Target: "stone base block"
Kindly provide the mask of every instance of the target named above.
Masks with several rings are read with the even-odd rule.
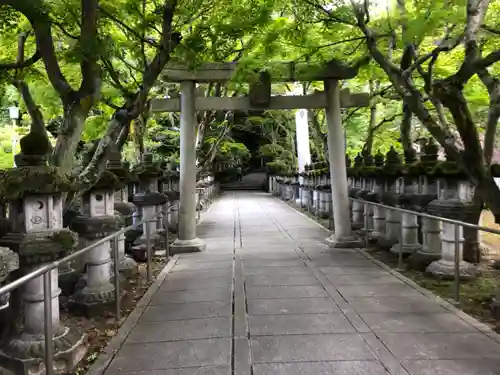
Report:
[[[112,285],[105,289],[94,290],[86,286],[82,289],[74,294],[70,299],[70,309],[76,313],[89,317],[100,315],[106,312],[114,311],[115,299],[115,295],[114,286]]]
[[[7,342],[0,354],[0,367],[2,367],[1,374],[24,375],[42,375],[46,374],[46,370],[44,362],[44,352],[45,344],[43,336],[38,337],[33,335],[22,334],[18,337],[14,338]],[[73,373],[74,369],[86,353],[87,349],[86,344],[86,338],[84,334],[75,331],[66,327],[60,327],[54,335],[54,374],[61,374]]]
[[[135,261],[140,262],[147,262],[147,249],[145,239],[140,238],[142,239],[138,239],[130,251],[131,255]],[[150,240],[151,242],[151,256],[154,256],[155,248],[157,248],[156,244],[159,242],[159,238],[156,234],[152,235]]]
[[[363,228],[364,227],[364,223],[359,223],[353,222],[355,223],[351,223],[351,226],[352,230],[357,231]]]
[[[453,280],[455,272],[454,262],[441,259],[433,262],[427,267],[426,272],[431,274],[436,277],[447,280]],[[477,269],[473,264],[463,261],[461,261],[459,265],[459,274],[461,280],[470,280],[476,278],[477,273]]]
[[[500,294],[494,297],[493,296],[491,307],[492,315],[496,318],[500,319]]]
[[[441,253],[427,253],[422,250],[419,250],[408,257],[407,261],[410,268],[420,271],[425,271],[430,264],[435,261],[439,260],[441,257]]]
[[[364,246],[363,241],[360,240],[353,236],[341,236],[337,237],[334,233],[332,236],[328,237],[325,241],[326,244],[331,248],[360,248]]]
[[[69,296],[74,293],[81,274],[72,268],[67,268],[62,273],[59,269],[58,282],[59,286],[63,295]]]
[[[131,258],[127,256],[125,256],[121,261],[119,265],[119,270],[122,275],[126,278],[128,278],[134,276],[138,273],[138,266],[136,262]]]
[[[173,243],[170,249],[172,255],[177,254],[192,253],[204,251],[206,247],[205,243],[199,238],[188,240],[184,240],[176,239]]]
[[[421,248],[422,248],[420,244],[412,245],[407,245],[403,244],[402,249],[402,251],[403,255],[407,256],[416,253],[416,252],[421,250]],[[401,244],[397,243],[391,247],[389,251],[394,254],[398,255],[400,251],[400,245]]]

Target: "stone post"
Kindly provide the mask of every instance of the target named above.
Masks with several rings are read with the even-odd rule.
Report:
[[[329,246],[335,248],[343,248],[358,247],[361,243],[353,236],[349,217],[345,214],[349,211],[347,181],[345,158],[344,133],[341,121],[340,98],[340,93],[338,80],[331,79],[324,82],[326,98],[327,98],[326,116],[328,132],[327,131],[330,170],[331,178],[331,187],[333,207],[333,215],[335,226],[335,232],[326,240]]]
[[[438,162],[438,154],[439,148],[431,138],[423,147],[423,152],[419,166],[421,191],[418,197],[418,205],[423,212],[430,213],[429,208],[438,197],[437,190],[437,181],[433,172]],[[441,222],[437,220],[422,218],[422,247],[408,258],[409,266],[420,271],[425,271],[429,264],[441,258],[441,242],[440,238],[441,228]]]
[[[401,160],[399,155],[392,146],[386,156],[386,160],[383,172],[385,188],[382,197],[382,203],[391,206],[396,206],[399,201],[399,197],[401,169]],[[379,241],[378,245],[389,248],[399,242],[401,230],[401,213],[386,208],[386,235],[384,240]]]
[[[366,198],[372,202],[381,203],[385,187],[384,183],[385,181],[383,176],[384,156],[379,150],[374,158],[375,162],[375,174],[373,182],[374,183],[372,191]],[[373,206],[373,231],[371,235],[372,239],[382,243],[385,241],[386,229],[386,213],[384,208],[376,206]]]
[[[98,181],[82,198],[82,215],[74,219],[71,223],[71,228],[86,240],[87,244],[105,237],[120,229],[121,218],[115,214],[114,203],[114,192],[121,189],[122,185],[116,175],[108,171],[104,171]],[[111,282],[112,271],[111,266],[111,240],[95,247],[86,253],[86,285],[81,289],[76,291],[70,299],[72,306],[80,310],[87,315],[97,315],[111,308],[115,299],[114,286]]]
[[[133,196],[133,202],[141,211],[142,220],[149,220],[149,226],[144,221],[141,238],[137,239],[132,248],[132,254],[137,261],[143,262],[147,260],[146,235],[148,228],[152,247],[158,252],[156,255],[164,256],[165,252],[165,248],[161,247],[160,240],[161,237],[158,232],[156,216],[159,209],[156,207],[161,207],[166,201],[166,197],[162,194],[158,192],[158,180],[163,176],[163,172],[159,165],[153,162],[153,155],[148,153],[144,153],[142,162],[135,166],[131,173],[136,175],[138,179],[138,190]]]
[[[363,158],[359,153],[354,160],[354,167],[350,169],[354,180],[354,187],[349,191],[352,198],[359,198],[358,194],[362,189],[363,178],[361,174],[361,170],[363,163]],[[352,223],[351,225],[353,230],[358,230],[364,227],[364,204],[357,201],[352,202]]]
[[[368,201],[372,193],[373,179],[375,170],[373,157],[369,154],[365,153],[363,156],[363,165],[361,168],[360,173],[362,177],[362,188],[357,194],[357,198]],[[373,206],[367,203],[363,204],[364,208],[363,219],[363,226],[361,232],[364,236],[368,231],[368,236],[370,237],[373,230]]]
[[[110,157],[107,170],[112,173],[118,178],[120,185],[114,193],[114,209],[118,214],[122,215],[122,226],[128,226],[132,224],[131,220],[129,219],[133,214],[135,210],[135,205],[128,201],[128,184],[134,180],[132,175],[129,170],[129,162],[121,162],[121,156],[119,152],[114,152]],[[118,240],[118,259],[120,272],[126,277],[131,276],[137,273],[137,263],[130,257],[126,253],[126,235],[122,234]]]
[[[438,180],[438,199],[429,204],[428,210],[430,214],[447,218],[463,221],[472,213],[475,208],[472,199],[474,189],[468,180],[465,171],[459,168],[456,163],[447,157],[447,160],[438,164],[434,172]],[[442,222],[441,238],[441,259],[434,261],[427,267],[426,272],[430,273],[439,278],[450,279],[454,279],[455,249],[455,225]],[[458,234],[459,244],[458,248],[459,254],[459,271],[461,279],[471,279],[476,277],[476,266],[463,260],[463,231],[460,225]]]
[[[417,176],[414,175],[413,167],[418,162],[414,148],[409,150],[405,151],[405,165],[403,171],[402,185],[400,187],[400,195],[398,201],[398,205],[403,208],[409,210],[415,210],[415,197],[418,193],[418,184]],[[390,251],[397,254],[401,251],[405,254],[412,254],[421,249],[421,246],[418,240],[418,229],[419,231],[418,218],[416,215],[408,213],[402,213],[402,219],[401,223],[402,227],[402,244],[395,244]]]
[[[186,253],[203,251],[206,246],[196,235],[196,143],[196,130],[197,126],[195,104],[195,83],[191,81],[185,81],[181,83],[181,120],[180,153],[180,185],[179,230],[178,237],[174,242],[171,249],[173,254],[180,253]]]
[[[19,255],[20,274],[25,275],[68,254],[74,247],[77,242],[76,235],[67,229],[63,229],[62,194],[70,189],[69,181],[55,168],[47,166],[46,157],[51,147],[45,135],[31,131],[28,135],[21,139],[21,153],[15,156],[17,168],[3,172],[0,181],[0,196],[11,202],[12,224],[11,231],[0,238],[0,246],[7,246]],[[12,332],[3,343],[0,352],[0,367],[17,375],[36,375],[45,373],[44,360],[44,289],[43,275],[24,284],[20,289],[23,311],[13,311],[14,315],[18,322],[11,322]],[[59,304],[58,267],[50,271],[51,287],[51,316],[52,322],[55,372],[72,372],[86,352],[84,335],[73,328],[64,327],[60,322],[59,313]]]

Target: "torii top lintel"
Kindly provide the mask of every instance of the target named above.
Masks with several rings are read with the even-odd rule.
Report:
[[[263,70],[269,73],[272,82],[318,81],[322,81],[330,79],[342,80],[354,78],[357,74],[358,68],[345,65],[337,60],[332,60],[327,63],[323,64],[298,63],[290,62],[275,62],[271,64]],[[190,69],[182,64],[172,62],[168,64],[162,73],[162,80],[169,82],[196,81],[200,83],[219,82],[225,82],[230,80],[237,74],[238,68],[237,63],[230,62],[226,63],[205,63],[194,69]]]

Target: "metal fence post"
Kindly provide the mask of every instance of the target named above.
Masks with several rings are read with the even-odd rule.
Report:
[[[52,288],[51,271],[48,271],[43,274],[44,305],[44,330],[45,338],[44,336],[45,346],[45,361],[46,375],[54,375],[54,368],[53,361],[54,351],[52,319]]]
[[[150,228],[151,222],[149,218],[146,218],[145,225],[146,223],[146,253],[147,265],[146,269],[147,273],[147,282],[151,282],[152,278],[151,271],[151,260],[152,256],[151,255],[152,251],[151,246],[151,237]]]
[[[112,247],[114,258],[114,277],[115,309],[115,319],[118,327],[121,317],[121,309],[120,290],[120,286],[119,255],[119,240],[118,236],[115,236],[112,241]]]
[[[454,250],[455,248],[454,255],[454,299],[458,305],[460,302],[460,226],[457,224],[455,224],[454,237]]]

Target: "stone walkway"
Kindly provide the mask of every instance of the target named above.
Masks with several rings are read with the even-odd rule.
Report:
[[[181,256],[155,295],[106,371],[105,375],[319,375],[323,374],[356,375],[500,375],[500,344],[465,321],[354,250],[330,250],[323,243],[327,232],[282,202],[262,193],[228,193],[216,202],[198,230],[207,245],[207,252]]]

